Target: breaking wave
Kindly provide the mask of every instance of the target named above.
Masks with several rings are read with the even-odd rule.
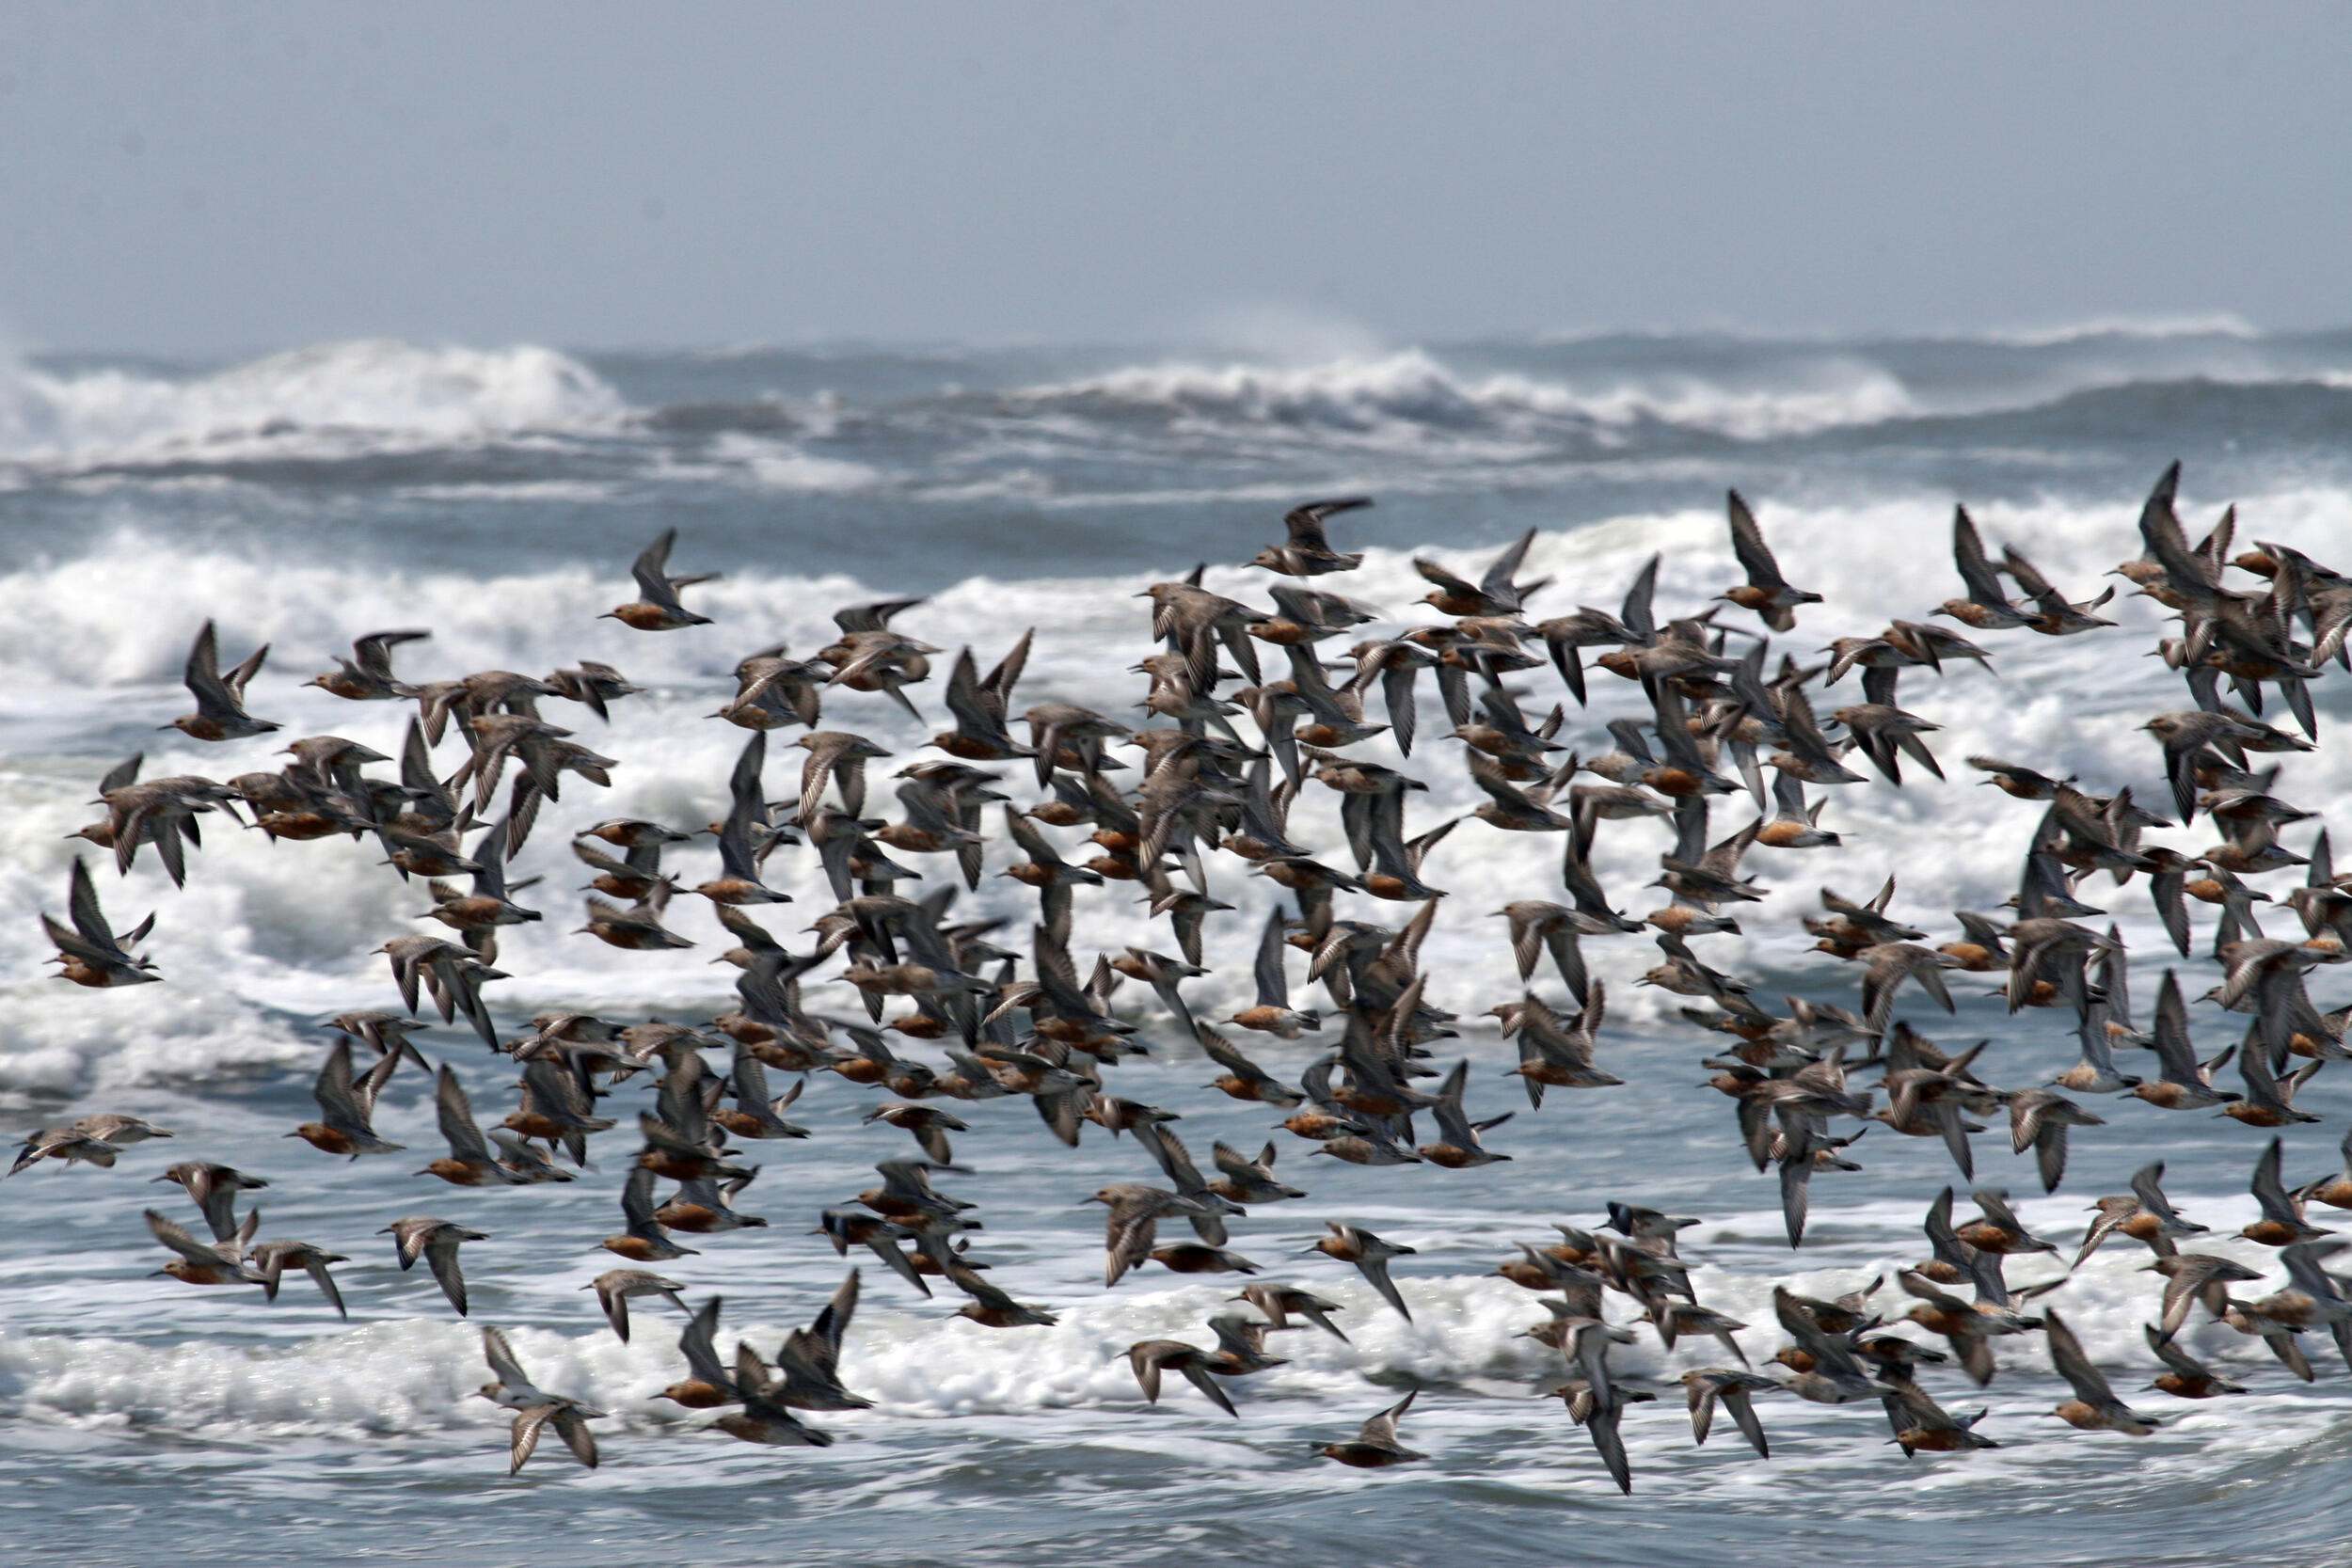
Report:
[[[66,370],[0,364],[0,460],[68,468],[262,456],[333,455],[470,443],[529,434],[608,429],[628,412],[621,396],[579,360],[548,348],[528,345],[488,350],[422,346],[393,340],[362,340],[310,345],[191,377],[121,368]]]
[[[1518,372],[1469,373],[1417,347],[1386,355],[1344,357],[1303,368],[1240,362],[1217,365],[1180,362],[1128,367],[1073,381],[1027,388],[1012,395],[1020,404],[1081,412],[1142,412],[1206,421],[1286,426],[1369,435],[1424,427],[1440,431],[1533,434],[1580,425],[1598,434],[1645,421],[1669,424],[1737,438],[1760,438],[1889,420],[1914,410],[1902,383],[1883,370],[1856,363],[1823,367],[1813,385],[1776,388],[1730,388],[1691,377],[1588,388]]]

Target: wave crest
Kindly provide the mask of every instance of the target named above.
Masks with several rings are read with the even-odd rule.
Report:
[[[1517,372],[1468,373],[1418,348],[1378,356],[1343,357],[1300,368],[1237,362],[1217,366],[1183,362],[1128,367],[1084,379],[1026,388],[1012,396],[1024,404],[1093,411],[1128,411],[1202,420],[1373,434],[1402,429],[1558,435],[1563,427],[1582,428],[1597,436],[1643,422],[1668,424],[1743,439],[1788,436],[1901,417],[1915,407],[1901,381],[1878,367],[1841,362],[1820,368],[1806,386],[1733,388],[1694,377],[1677,377],[1590,389]]]
[[[561,432],[611,426],[628,411],[621,396],[579,360],[546,347],[521,345],[493,350],[423,346],[383,338],[310,345],[189,378],[111,367],[78,371],[0,365],[0,459],[74,467],[320,450],[332,451],[457,444],[534,432]]]

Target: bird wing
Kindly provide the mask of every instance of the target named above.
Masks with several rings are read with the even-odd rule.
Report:
[[[155,1240],[199,1267],[217,1269],[223,1265],[224,1259],[220,1249],[200,1243],[183,1227],[155,1211],[145,1211],[146,1223]]]
[[[1347,498],[1308,502],[1295,508],[1284,515],[1288,544],[1318,551],[1329,550],[1324,526],[1329,517],[1349,511],[1371,507],[1374,503],[1370,498]]]
[[[1972,601],[1988,605],[1999,605],[2007,602],[1975,524],[1964,507],[1956,507],[1953,528],[1953,554],[1956,566]]]
[[[723,1298],[714,1295],[697,1311],[681,1333],[679,1346],[693,1378],[718,1388],[724,1388],[730,1381],[715,1349],[715,1336]]]
[[[532,1387],[531,1380],[521,1368],[503,1331],[494,1326],[485,1326],[482,1331],[486,1363],[494,1375],[501,1383],[517,1387]]]
[[[461,1316],[468,1314],[467,1293],[458,1260],[459,1240],[446,1232],[436,1233],[424,1247],[426,1260],[448,1299]]]
[[[1654,553],[1637,575],[1627,594],[1620,611],[1619,620],[1626,628],[1635,633],[1638,640],[1646,644],[1655,639],[1657,630],[1653,606],[1655,585],[1662,556]]]
[[[2165,1366],[2192,1379],[2200,1379],[2208,1375],[2205,1368],[2180,1347],[2172,1338],[2159,1333],[2154,1325],[2143,1325],[2143,1333],[2150,1349]]]
[[[1398,1289],[1389,1275],[1387,1259],[1368,1257],[1358,1261],[1358,1269],[1387,1303],[1396,1309],[1409,1323],[1411,1315]]]
[[[1735,555],[1753,586],[1769,590],[1786,585],[1754,514],[1736,490],[1727,493],[1727,510],[1731,540]]]
[[[2204,1082],[2189,1036],[2185,1005],[2175,974],[2168,968],[2161,982],[2154,1017],[2153,1040],[2165,1080],[2195,1086]]]
[[[1411,563],[1422,577],[1451,594],[1472,596],[1478,592],[1473,585],[1425,558],[1415,557]]]
[[[444,1063],[438,1074],[436,1097],[436,1109],[439,1131],[449,1145],[454,1157],[462,1161],[489,1163],[490,1154],[482,1132],[474,1120],[469,1102],[453,1071]]]
[[[329,1124],[342,1123],[365,1127],[368,1117],[354,1081],[349,1039],[340,1038],[323,1067],[314,1085],[314,1098]]]
[[[183,683],[196,698],[200,713],[237,712],[239,705],[221,677],[218,670],[216,635],[214,622],[207,619],[191,646],[183,670]]]
[[[2012,546],[2004,549],[2003,562],[2010,575],[2027,596],[2040,603],[2056,597],[2052,585],[2030,562]]]
[[[581,1465],[593,1469],[599,1464],[596,1445],[585,1419],[580,1412],[566,1406],[556,1408],[550,1419],[559,1436]]]
[[[312,1253],[306,1253],[303,1262],[306,1272],[342,1318],[348,1319],[348,1311],[338,1287],[328,1271],[325,1259]]]
[[[1613,1399],[1597,1402],[1585,1425],[1595,1448],[1612,1477],[1622,1492],[1629,1494],[1631,1489],[1629,1461],[1618,1428],[1623,1407]]]
[[[2281,1171],[2282,1141],[2275,1136],[2258,1160],[2250,1183],[2250,1190],[2265,1218],[2293,1227],[2300,1218],[2283,1188]],[[2241,1053],[2242,1061],[2265,1055],[2260,1045]]]
[[[2044,1312],[2044,1327],[2054,1366],[2058,1374],[2073,1386],[2077,1396],[2087,1403],[2101,1405],[2114,1402],[2114,1395],[2106,1379],[2090,1361],[2073,1332],[2056,1311]]]
[[[389,649],[399,644],[431,638],[428,630],[384,631],[365,634],[353,643],[356,662],[362,671],[380,679],[389,680],[391,676]]]
[[[844,1334],[855,1312],[861,1291],[861,1272],[853,1268],[806,1331],[795,1331],[787,1346],[830,1375],[836,1368]]]
[[[1531,528],[1503,550],[1487,568],[1479,584],[1480,592],[1486,597],[1504,600],[1515,596],[1515,579],[1536,535],[1536,529]]]
[[[1113,1204],[1106,1224],[1105,1247],[1105,1287],[1115,1285],[1125,1273],[1140,1264],[1152,1250],[1156,1235],[1157,1202],[1155,1198],[1122,1198]]]
[[[668,558],[676,537],[677,530],[674,527],[666,530],[643,550],[632,564],[631,570],[644,601],[675,608],[677,602],[667,570]]]
[[[2165,1162],[2158,1161],[2142,1167],[2132,1176],[2130,1182],[2131,1191],[2141,1206],[2161,1218],[2169,1218],[2174,1213],[2171,1205],[2160,1189],[2165,1170]]]
[[[1418,1395],[1416,1388],[1394,1405],[1384,1410],[1363,1422],[1359,1430],[1359,1442],[1375,1447],[1393,1447],[1397,1441],[1397,1424],[1408,1411]]]
[[[510,1475],[518,1473],[535,1449],[544,1428],[555,1415],[558,1407],[547,1403],[517,1413],[513,1423],[510,1445]]]
[[[94,946],[110,953],[117,953],[119,949],[114,934],[103,914],[86,861],[76,857],[70,876],[69,914],[74,928]]]
[[[1001,719],[990,707],[980,687],[974,658],[968,647],[961,651],[954,664],[946,689],[946,703],[959,728],[977,736],[989,737],[996,736],[1001,729]]]

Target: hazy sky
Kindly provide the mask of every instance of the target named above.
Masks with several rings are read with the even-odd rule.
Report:
[[[422,5],[6,4],[0,31],[0,339],[24,346],[217,351],[367,334],[592,346],[836,338],[1089,340],[1188,337],[1257,319],[1351,322],[1387,340],[1623,325],[1934,330],[2229,310],[2271,326],[2352,321],[2352,10],[2338,7],[1303,4]]]

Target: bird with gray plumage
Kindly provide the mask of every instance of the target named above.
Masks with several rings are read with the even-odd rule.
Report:
[[[1375,1291],[1407,1322],[1412,1322],[1411,1314],[1389,1273],[1389,1262],[1395,1258],[1416,1254],[1417,1248],[1386,1241],[1368,1229],[1337,1222],[1327,1222],[1327,1235],[1318,1240],[1308,1250],[1354,1265]]]
[[[157,1182],[170,1181],[182,1187],[203,1213],[210,1230],[216,1241],[226,1241],[239,1229],[233,1209],[239,1193],[268,1189],[269,1182],[222,1164],[194,1161],[174,1164],[151,1180]]]
[[[1305,502],[1290,510],[1283,519],[1287,536],[1283,545],[1263,547],[1249,564],[1284,575],[1303,578],[1352,570],[1362,564],[1362,554],[1345,554],[1330,549],[1325,525],[1335,515],[1373,506],[1371,499],[1359,497]]]
[[[960,1308],[958,1315],[990,1327],[1052,1326],[1059,1320],[1048,1311],[1018,1302],[958,1259],[949,1256],[943,1266],[948,1280],[972,1299]]]
[[[1124,1354],[1137,1383],[1148,1402],[1157,1405],[1164,1372],[1177,1372],[1229,1416],[1238,1417],[1238,1411],[1212,1375],[1212,1354],[1184,1341],[1164,1338],[1153,1338],[1136,1342]]]
[[[252,1247],[246,1256],[250,1267],[261,1275],[266,1300],[275,1302],[284,1272],[289,1268],[301,1268],[310,1277],[342,1319],[350,1317],[337,1284],[329,1273],[327,1265],[350,1260],[346,1257],[298,1240],[284,1239],[262,1242]]]
[[[639,1296],[660,1296],[691,1317],[692,1313],[679,1293],[685,1287],[679,1283],[645,1270],[622,1268],[606,1271],[580,1289],[596,1291],[599,1305],[619,1339],[628,1344],[630,1337],[629,1299]]]
[[[1780,1390],[1778,1382],[1747,1370],[1707,1368],[1685,1372],[1680,1379],[1686,1390],[1695,1446],[1707,1443],[1717,1405],[1728,1413],[1738,1429],[1760,1458],[1770,1458],[1770,1447],[1753,1403],[1755,1394]]]
[[[171,1132],[137,1117],[104,1112],[84,1117],[63,1126],[40,1130],[28,1135],[7,1175],[10,1177],[43,1160],[57,1160],[61,1164],[85,1164],[110,1169],[120,1150],[148,1140],[173,1137]]]
[[[580,1465],[593,1470],[598,1465],[597,1446],[586,1422],[606,1415],[576,1400],[537,1389],[520,1366],[504,1334],[495,1327],[483,1330],[485,1358],[494,1379],[478,1388],[476,1396],[516,1412],[510,1434],[510,1475],[518,1473],[535,1450],[542,1433],[551,1427]]]
[[[1328,1314],[1344,1310],[1343,1307],[1297,1288],[1275,1282],[1257,1282],[1248,1286],[1233,1299],[1248,1302],[1264,1314],[1271,1328],[1278,1331],[1291,1327],[1290,1317],[1295,1314],[1346,1344],[1347,1336],[1330,1321]]]
[[[2067,1135],[2070,1128],[2104,1126],[2106,1121],[2049,1088],[2030,1088],[2012,1092],[2007,1099],[2012,1135],[2012,1152],[2021,1155],[2031,1148],[2045,1192],[2055,1192],[2063,1177],[2067,1157]]]
[[[1130,1182],[1106,1185],[1086,1201],[1104,1204],[1108,1210],[1106,1220],[1104,1286],[1112,1286],[1152,1254],[1158,1220],[1172,1215],[1195,1215],[1206,1212],[1201,1205],[1170,1190]]]
[[[393,1235],[401,1269],[406,1273],[421,1258],[424,1259],[446,1297],[461,1317],[468,1314],[467,1290],[457,1254],[462,1243],[490,1239],[487,1234],[431,1216],[402,1217],[376,1233]]]

